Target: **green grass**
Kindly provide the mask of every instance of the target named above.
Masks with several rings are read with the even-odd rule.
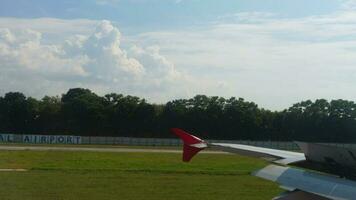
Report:
[[[190,163],[182,163],[180,154],[160,153],[126,153],[66,152],[6,151],[0,151],[0,168],[24,168],[30,170],[26,172],[0,172],[0,191],[1,199],[86,199],[123,199],[127,200],[138,199],[156,200],[185,199],[220,199],[261,200],[270,199],[281,191],[276,184],[251,176],[251,172],[267,164],[261,160],[233,155],[200,154]]]

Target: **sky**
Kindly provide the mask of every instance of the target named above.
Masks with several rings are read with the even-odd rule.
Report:
[[[10,91],[19,91],[39,99],[46,95],[59,95],[74,87],[88,88],[100,95],[113,92],[142,97],[153,103],[162,103],[179,98],[190,98],[198,94],[204,94],[209,96],[240,97],[256,103],[261,107],[273,110],[281,110],[303,100],[318,98],[356,100],[356,0],[169,0],[65,0],[59,1],[37,0],[1,0],[0,15],[0,96]]]

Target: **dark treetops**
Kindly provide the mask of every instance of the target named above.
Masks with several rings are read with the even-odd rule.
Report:
[[[113,93],[103,96],[99,96],[87,89],[75,88],[60,96],[51,97],[46,96],[40,100],[35,99],[18,92],[9,92],[0,98],[0,132],[7,133],[30,134],[61,134],[103,136],[157,137],[172,137],[168,130],[172,127],[179,127],[207,139],[273,140],[285,141],[290,140],[295,140],[325,142],[356,142],[356,105],[353,101],[339,100],[328,101],[321,98],[315,101],[308,100],[298,103],[282,111],[274,112],[261,108],[257,104],[233,97],[227,99],[215,96],[210,97],[203,95],[197,95],[190,99],[179,99],[170,101],[165,104],[151,104],[138,97]]]

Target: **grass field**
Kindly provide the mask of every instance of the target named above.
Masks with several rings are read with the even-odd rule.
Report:
[[[200,154],[190,163],[181,163],[181,154],[169,153],[116,153],[82,152],[60,152],[50,151],[46,152],[28,151],[0,151],[0,168],[24,168],[30,170],[25,172],[0,172],[0,199],[14,199],[18,200],[35,199],[59,199],[122,199],[126,200],[139,199],[156,200],[181,199],[238,199],[263,200],[270,199],[281,191],[276,184],[248,175],[253,171],[267,164],[262,160],[225,154]]]

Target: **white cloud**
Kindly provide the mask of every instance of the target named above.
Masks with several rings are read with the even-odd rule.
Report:
[[[239,12],[237,13],[232,13],[221,16],[219,16],[217,22],[215,23],[223,23],[221,22],[228,23],[245,23],[243,22],[249,23],[253,22],[255,23],[259,22],[263,22],[277,16],[275,13],[267,12]]]
[[[96,4],[99,5],[103,6],[106,5],[114,5],[120,2],[120,0],[96,0]]]
[[[187,76],[177,70],[172,62],[162,55],[161,55],[157,46],[143,48],[138,46],[134,46],[127,51],[121,47],[121,32],[108,21],[103,21],[98,23],[95,29],[92,33],[84,35],[73,35],[62,43],[46,44],[42,42],[42,36],[46,31],[41,32],[29,29],[22,30],[18,29],[0,28],[0,85],[2,85],[0,93],[16,90],[25,91],[27,94],[39,96],[46,94],[57,94],[66,90],[71,87],[88,87],[101,94],[108,92],[122,92],[147,97],[156,101],[162,101],[176,95],[176,93],[185,93],[185,87],[181,87],[181,80],[187,83],[191,80]],[[163,90],[165,94],[161,94]]]
[[[342,2],[343,2],[341,7],[343,8],[341,9],[348,10],[356,10],[356,1],[354,0],[342,0]]]
[[[66,38],[78,34],[84,35],[88,34],[92,32],[94,27],[100,22],[96,20],[80,19],[67,20],[63,19],[51,18],[33,18],[35,19],[18,18],[0,17],[0,28],[5,28],[10,29],[13,33],[24,31],[22,30],[30,29],[41,33],[43,37],[41,39],[41,43],[61,43]]]
[[[83,55],[88,56],[92,61],[85,66],[87,71],[94,77],[114,80],[123,75],[128,76],[138,76],[142,75],[145,71],[143,66],[136,59],[128,57],[125,50],[121,49],[120,45],[121,35],[118,29],[113,26],[109,21],[102,21],[97,27],[95,31],[91,36],[86,39],[82,41],[82,44],[76,45],[71,46],[72,42],[67,42],[68,46],[66,47],[70,49],[70,54],[67,53],[66,56],[71,57],[76,54],[73,54],[73,49]]]
[[[0,61],[2,70],[23,71],[29,72],[32,70],[38,73],[44,73],[48,72],[55,73],[66,73],[82,75],[84,71],[80,65],[86,62],[82,59],[77,59],[73,60],[69,59],[64,59],[60,58],[61,54],[62,54],[61,50],[58,46],[50,45],[42,45],[40,41],[42,36],[41,33],[31,30],[27,29],[20,32],[14,35],[9,29],[1,29],[0,33],[7,33],[5,34],[0,34]]]
[[[339,11],[328,15],[314,16],[290,19],[257,13],[251,13],[250,18],[248,13],[237,14],[234,16],[244,20],[230,21],[222,20],[204,28],[174,31],[144,33],[131,38],[132,40],[147,45],[154,43],[159,45],[163,53],[178,66],[187,70],[192,77],[204,77],[211,80],[223,81],[229,84],[220,92],[208,89],[208,94],[218,94],[226,96],[240,96],[258,103],[264,107],[275,109],[285,108],[298,101],[307,99],[324,98],[330,99],[335,98],[356,99],[356,94],[353,86],[356,82],[356,15],[349,11]]]

